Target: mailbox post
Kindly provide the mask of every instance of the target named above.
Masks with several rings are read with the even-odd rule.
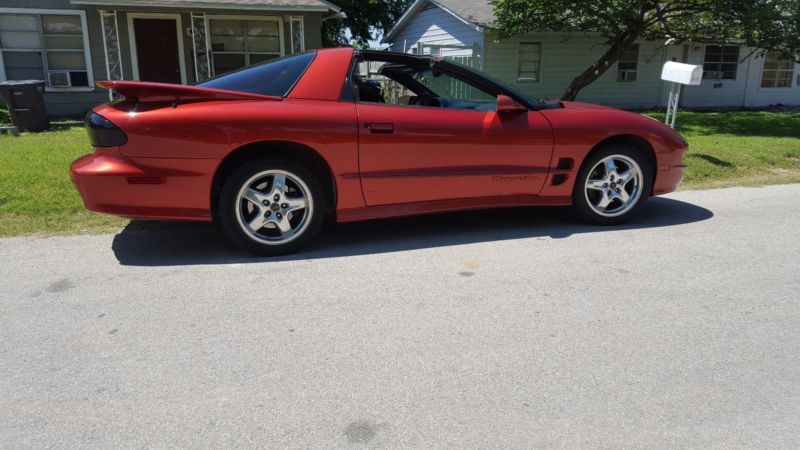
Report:
[[[666,62],[663,67],[661,79],[672,82],[668,103],[665,123],[674,129],[682,86],[687,85],[701,85],[703,71],[702,66],[692,65],[675,62]]]

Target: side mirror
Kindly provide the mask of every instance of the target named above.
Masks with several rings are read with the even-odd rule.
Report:
[[[509,97],[501,94],[497,98],[497,112],[501,114],[508,113],[515,113],[526,112],[529,110],[527,108]]]

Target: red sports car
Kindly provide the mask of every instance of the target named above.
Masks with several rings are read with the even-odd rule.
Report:
[[[307,52],[228,73],[195,86],[108,80],[97,84],[115,91],[121,99],[95,108],[85,119],[94,151],[71,164],[71,176],[89,210],[132,218],[220,221],[233,242],[261,254],[289,253],[314,238],[329,213],[342,222],[455,210],[509,206],[572,205],[581,216],[596,224],[618,224],[633,216],[649,196],[673,192],[681,179],[687,142],[673,130],[646,116],[591,104],[537,101],[515,88],[467,67],[434,57],[340,48]]]

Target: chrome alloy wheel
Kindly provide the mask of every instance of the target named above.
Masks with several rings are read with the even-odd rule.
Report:
[[[269,245],[284,245],[301,236],[311,222],[314,202],[309,189],[305,182],[297,176],[284,170],[267,170],[254,175],[244,183],[238,193],[236,203],[236,217],[241,228],[252,240]]]
[[[599,215],[606,217],[617,217],[623,215],[635,206],[642,195],[643,175],[641,168],[632,158],[622,155],[611,155],[599,161],[590,171],[585,184],[585,194],[587,202],[593,211]]]

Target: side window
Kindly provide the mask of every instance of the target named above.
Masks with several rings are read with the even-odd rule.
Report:
[[[517,81],[522,82],[540,82],[542,47],[541,43],[527,42],[520,42],[518,50],[518,66]]]
[[[416,68],[401,64],[379,61],[361,61],[357,66],[354,80],[358,97],[360,102],[393,104],[397,105],[431,107],[450,109],[466,109],[487,111],[496,109],[496,97],[464,81],[442,72],[436,71],[428,67]]]
[[[454,100],[460,100],[476,102],[496,102],[496,97],[486,93],[463,81],[443,73],[436,73],[429,69],[424,71],[416,72],[414,78],[423,85],[441,97]]]
[[[729,46],[709,45],[705,47],[705,52],[703,68],[703,78],[714,80],[735,80],[737,74],[740,48],[737,46]]]
[[[47,87],[53,89],[68,90],[72,88],[82,88],[93,87],[91,64],[91,56],[85,43],[89,43],[83,12],[78,11],[59,14],[47,14],[50,9],[34,10],[29,14],[0,13],[0,79],[16,80],[35,79],[45,80]]]
[[[617,64],[617,82],[632,82],[637,80],[639,51],[639,44],[635,44],[628,50],[623,53],[620,57]]]
[[[794,75],[795,60],[791,59],[783,59],[772,53],[768,53],[765,57],[762,73],[761,88],[791,88]]]

